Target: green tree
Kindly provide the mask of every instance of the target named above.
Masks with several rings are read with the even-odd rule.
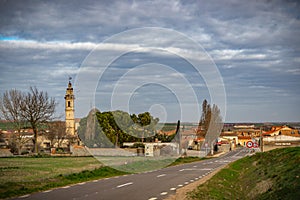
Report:
[[[155,125],[159,122],[158,118],[153,118],[149,112],[138,114],[140,115],[133,114],[131,115],[123,111],[118,110],[114,111],[103,112],[97,111],[95,115],[97,120],[97,127],[93,129],[87,127],[87,124],[91,124],[88,118],[83,118],[80,122],[80,126],[78,130],[78,134],[81,140],[89,147],[109,147],[116,146],[114,147],[122,146],[124,142],[141,142],[142,135],[145,133],[146,137],[155,135]],[[93,137],[89,134],[86,134],[86,129],[88,132],[92,132]]]
[[[157,123],[158,125],[159,119],[157,118],[153,118],[149,112],[143,112],[145,113],[141,113],[137,116],[134,114],[130,116],[135,124],[133,125],[135,130],[135,135],[143,140],[141,141],[143,142],[145,138],[148,138],[148,140],[151,140],[151,137],[154,137],[156,133],[155,134],[156,128]]]

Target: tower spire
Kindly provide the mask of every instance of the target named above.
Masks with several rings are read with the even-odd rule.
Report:
[[[75,111],[74,106],[74,102],[75,98],[74,96],[73,89],[71,81],[72,78],[69,75],[69,81],[68,86],[66,90],[65,99],[65,114],[66,130],[66,134],[74,136],[75,134],[75,120],[74,113]]]

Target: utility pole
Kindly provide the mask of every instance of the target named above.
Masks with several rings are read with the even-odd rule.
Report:
[[[260,149],[262,153],[263,151],[263,144],[264,146],[263,142],[262,129],[260,126]]]
[[[175,137],[177,137],[177,139],[179,146],[179,155],[181,155],[182,151],[182,146],[181,142],[182,138],[181,139],[180,124],[180,120],[178,120],[176,130]]]

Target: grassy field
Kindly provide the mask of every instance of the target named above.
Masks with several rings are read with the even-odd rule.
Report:
[[[257,200],[262,199],[299,199],[300,195],[300,147],[291,148],[277,149],[269,152],[259,153],[253,156],[241,159],[229,165],[229,167],[225,168],[218,173],[204,184],[198,186],[198,188],[192,192],[188,193],[188,199],[255,199]]]
[[[47,190],[52,188],[59,187],[80,182],[114,176],[123,175],[129,172],[132,173],[162,168],[168,166],[176,165],[191,162],[199,161],[200,159],[195,157],[179,158],[175,160],[174,158],[162,159],[154,159],[142,157],[133,157],[130,163],[126,157],[116,159],[114,157],[113,160],[118,160],[122,163],[126,161],[128,162],[126,165],[123,164],[113,168],[105,166],[105,168],[95,157],[40,157],[36,158],[30,157],[15,157],[11,158],[0,158],[0,199],[16,196],[19,196],[34,192]],[[109,161],[109,156],[101,159],[103,160],[107,159],[104,163]]]
[[[83,170],[92,170],[101,167],[101,163],[92,157],[56,157],[34,158],[25,158],[17,157],[15,158],[0,158],[0,184],[6,183],[7,180],[20,181],[37,181],[57,176],[61,174],[74,173],[79,172]]]
[[[52,188],[80,182],[95,179],[125,174],[124,172],[120,172],[111,168],[102,166],[99,161],[92,157],[58,157],[36,158],[0,158],[0,198],[5,198],[45,190]]]

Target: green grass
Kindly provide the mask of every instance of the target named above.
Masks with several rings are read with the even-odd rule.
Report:
[[[183,164],[194,162],[201,161],[205,159],[209,159],[207,158],[191,157],[180,157],[175,160],[175,161],[168,165],[169,166],[173,166]]]
[[[126,173],[108,167],[104,167],[94,157],[51,157],[47,158],[0,158],[0,198],[4,198],[27,194],[29,193],[46,190],[51,188],[63,186],[80,182],[96,179],[126,174]]]
[[[34,180],[34,181],[20,181],[15,182],[9,181],[4,184],[0,184],[0,198],[4,198],[27,194],[35,192],[42,191],[53,188],[77,183],[91,180],[109,177],[127,174],[124,172],[122,172],[109,167],[104,166],[97,169],[91,171],[87,170],[77,173],[73,173],[64,175],[62,174],[55,176],[51,178],[44,179],[41,181]]]
[[[49,189],[91,180],[120,175],[128,174],[128,172],[133,173],[152,170],[170,166],[192,162],[202,160],[196,157],[177,158],[160,158],[138,157],[127,157],[113,158],[105,157],[98,160],[93,157],[14,157],[10,158],[0,158],[0,199],[23,195],[35,192],[48,190]],[[113,168],[106,166],[104,167],[99,161],[99,160],[106,164],[112,161],[118,161]],[[129,163],[128,159],[132,159]],[[126,160],[127,164],[123,164]]]
[[[132,173],[137,173],[155,170],[161,169],[167,166],[169,166],[167,165],[175,160],[171,158],[164,158],[160,159],[145,157],[141,157],[144,158],[144,159],[127,163],[128,164],[116,166],[115,168],[122,171],[126,171]]]
[[[231,164],[226,168],[223,169],[204,184],[198,186],[197,189],[187,194],[189,199],[259,199],[299,199],[300,193],[300,147],[278,149],[271,151],[262,153],[258,153],[253,156],[241,159]]]
[[[101,165],[99,161],[92,157],[56,157],[36,158],[30,157],[26,158],[22,157],[15,157],[13,158],[0,158],[0,184],[3,184],[7,182],[7,180],[20,181],[39,181],[45,179],[54,177],[60,174],[76,173],[85,170],[92,170],[100,167]]]

